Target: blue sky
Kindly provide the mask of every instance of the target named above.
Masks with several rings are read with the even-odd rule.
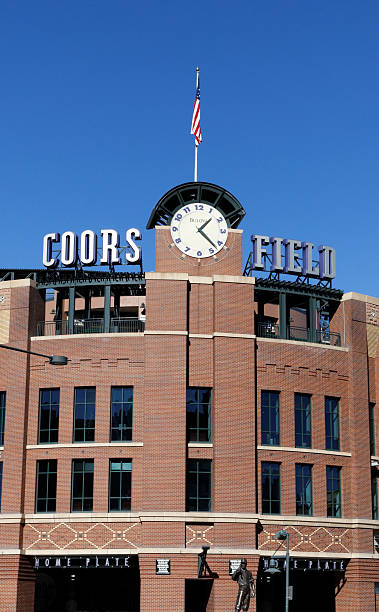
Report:
[[[246,260],[251,233],[292,238],[334,246],[337,252],[337,276],[333,286],[378,296],[379,138],[379,3],[373,0],[355,1],[348,0],[196,1],[181,3],[176,1],[82,0],[2,0],[0,7],[0,126],[0,198],[2,214],[0,250],[0,267],[42,267],[42,237],[46,232],[90,229],[139,227],[143,232],[144,270],[154,270],[154,232],[144,229],[151,211],[161,196],[173,186],[193,179],[193,138],[189,133],[194,95],[196,64],[201,69],[201,121],[204,140],[199,152],[199,179],[224,186],[238,198],[247,212],[242,224]]]

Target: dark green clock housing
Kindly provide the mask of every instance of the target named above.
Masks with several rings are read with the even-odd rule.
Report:
[[[157,225],[170,225],[174,213],[180,208],[193,202],[202,202],[211,205],[219,210],[223,213],[229,228],[236,229],[246,213],[239,201],[229,192],[225,189],[214,184],[203,182],[190,182],[179,185],[173,188],[164,195],[156,205],[151,214],[146,227],[148,229],[152,229]]]

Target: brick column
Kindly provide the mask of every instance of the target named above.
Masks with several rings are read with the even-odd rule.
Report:
[[[34,612],[35,573],[32,567],[31,560],[26,557],[21,557],[17,555],[0,555],[0,606],[1,612]]]
[[[377,579],[377,575],[376,561],[368,559],[351,559],[348,565],[345,574],[346,582],[339,591],[336,596],[336,612],[364,612],[375,611],[375,591],[374,584]]]
[[[167,278],[150,272],[147,276],[146,291],[147,315],[145,337],[145,354],[144,435],[143,474],[145,495],[142,500],[142,510],[148,510],[185,511],[186,438],[186,393],[187,371],[187,275],[171,275]]]
[[[24,353],[1,349],[0,354],[0,382],[1,388],[6,390],[5,434],[4,438],[3,467],[3,474],[1,508],[1,513],[22,513],[24,509],[25,449],[28,420],[29,386],[29,363],[43,363],[45,358],[30,356]],[[29,280],[1,282],[1,291],[6,292],[6,298],[2,305],[2,316],[7,318],[6,337],[4,337],[5,327],[2,328],[2,342],[14,347],[26,350],[30,349],[29,337],[35,333],[36,322],[44,318],[44,304],[39,293],[34,287],[33,281]],[[19,534],[7,540],[7,545],[11,548],[19,548]]]
[[[186,560],[179,559],[179,555],[165,555],[139,554],[140,580],[140,612],[160,612],[164,611],[171,612],[180,612],[185,610],[185,576],[187,569],[182,565],[187,565]],[[171,575],[167,576],[156,576],[156,558],[161,557],[169,557],[171,561]]]
[[[254,373],[255,357],[253,331],[254,327],[253,314],[253,286],[247,283],[225,282],[214,281],[215,336],[213,342],[214,376],[213,386],[214,390],[214,437],[213,485],[214,489],[212,508],[213,512],[255,512],[255,454],[254,450],[255,432],[255,377]],[[245,545],[252,547],[255,543],[253,539]]]
[[[346,300],[345,305],[346,320],[350,323],[346,330],[347,334],[347,343],[351,349],[350,358],[351,377],[349,410],[350,424],[350,429],[349,433],[352,453],[353,475],[351,482],[352,497],[351,510],[351,516],[372,519],[371,486],[362,487],[362,482],[371,483],[369,432],[369,411],[367,342],[366,329],[366,304],[357,300]],[[366,552],[372,552],[371,545],[369,550],[362,549]],[[345,410],[344,406],[341,406],[341,411]],[[345,444],[342,438],[341,445]],[[356,550],[361,550],[355,545]],[[346,514],[343,507],[343,513]]]

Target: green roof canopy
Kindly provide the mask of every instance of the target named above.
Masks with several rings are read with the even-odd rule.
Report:
[[[146,226],[147,229],[151,229],[158,225],[169,225],[174,214],[178,209],[192,202],[203,202],[215,207],[221,211],[226,219],[229,227],[236,228],[244,216],[245,211],[237,199],[229,192],[225,189],[214,184],[203,182],[190,182],[179,185],[173,188],[164,195],[159,201],[153,210]]]

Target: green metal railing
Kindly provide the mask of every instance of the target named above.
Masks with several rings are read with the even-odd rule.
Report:
[[[105,333],[104,318],[97,318],[95,319],[74,319],[72,331],[69,329],[69,320],[44,321],[37,323],[37,336],[48,336],[78,334],[84,334]],[[145,322],[136,318],[110,318],[109,333],[130,333],[143,332],[145,328]]]
[[[287,327],[284,334],[280,334],[280,327],[278,324],[264,323],[260,322],[257,326],[257,337],[280,339],[286,339],[296,341],[300,341],[309,342],[334,346],[341,346],[341,341],[340,334],[335,332],[331,332],[327,330],[311,330],[307,328],[288,326]]]

